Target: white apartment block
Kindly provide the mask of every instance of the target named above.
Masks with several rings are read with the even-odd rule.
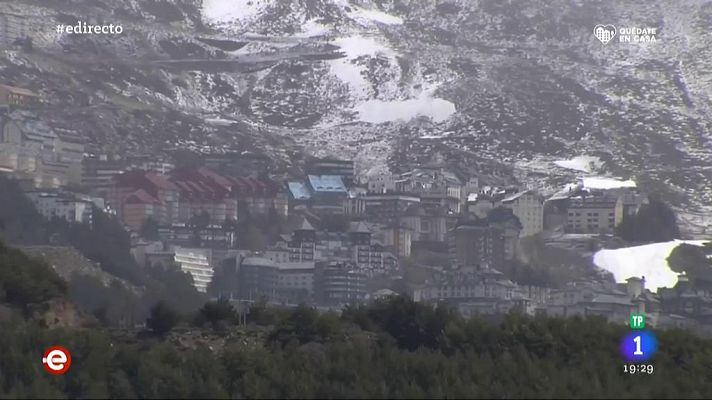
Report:
[[[207,291],[208,286],[212,280],[214,273],[214,269],[212,265],[212,249],[207,249],[185,248],[175,247],[174,252],[174,260],[179,266],[183,272],[187,272],[192,276],[196,290],[203,293]]]

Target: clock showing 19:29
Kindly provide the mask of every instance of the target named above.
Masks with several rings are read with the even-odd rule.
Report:
[[[658,345],[656,336],[652,332],[645,330],[631,332],[625,335],[621,341],[620,346],[621,355],[626,362],[631,363],[643,363],[651,359],[657,351]]]
[[[624,367],[624,372],[628,373],[632,375],[637,373],[640,374],[651,374],[654,372],[654,368],[652,364],[624,364],[623,369]]]

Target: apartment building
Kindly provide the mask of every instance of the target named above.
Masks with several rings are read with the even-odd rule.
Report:
[[[214,273],[212,249],[174,247],[174,261],[180,268],[184,272],[188,273],[192,276],[196,290],[200,292],[206,292],[212,280]]]
[[[518,218],[522,226],[521,237],[534,235],[543,231],[544,219],[544,208],[543,199],[533,191],[527,190],[515,194],[502,199],[501,204],[503,207],[511,209]]]
[[[25,196],[29,198],[37,210],[44,218],[49,219],[59,218],[68,222],[77,223],[83,223],[91,225],[93,221],[93,204],[91,200],[79,198],[73,194],[61,192],[33,191],[25,192]]]
[[[610,194],[600,193],[588,193],[575,197],[570,197],[568,206],[565,230],[568,233],[612,233],[617,223],[616,216],[616,209],[618,202],[618,197]]]

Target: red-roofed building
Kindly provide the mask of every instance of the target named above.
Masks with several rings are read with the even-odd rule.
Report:
[[[231,192],[228,179],[203,168],[198,169],[186,169],[174,170],[170,175],[169,180],[179,187],[180,191],[178,222],[187,222],[192,216],[205,213],[210,214],[210,222],[221,223],[228,219],[237,220],[237,207],[238,202]]]
[[[151,217],[161,224],[169,224],[178,216],[179,196],[179,188],[173,183],[167,180],[165,176],[151,172],[147,172],[139,170],[134,170],[115,175],[112,179],[113,184],[108,196],[109,200],[116,210],[118,217],[122,219],[124,223],[134,229],[139,228],[147,218]],[[143,218],[139,214],[139,209],[144,211]],[[138,203],[145,203],[145,206],[137,206]]]
[[[152,217],[162,225],[190,222],[192,217],[206,213],[210,216],[210,223],[222,223],[227,219],[238,220],[238,203],[243,204],[250,214],[268,214],[273,207],[285,217],[287,212],[287,200],[286,195],[275,182],[258,180],[253,178],[225,177],[204,168],[198,169],[180,169],[172,171],[168,176],[139,170],[130,171],[114,176],[110,199],[115,206],[120,218],[128,225],[135,229],[140,227],[147,217]]]
[[[164,215],[165,209],[159,200],[143,189],[139,189],[125,197],[122,209],[122,216],[124,223],[132,229],[137,231],[140,230],[147,218],[151,217],[158,221],[165,221],[165,215]]]

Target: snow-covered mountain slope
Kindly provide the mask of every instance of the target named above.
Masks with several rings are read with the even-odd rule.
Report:
[[[375,173],[440,153],[491,184],[516,181],[553,190],[581,175],[608,175],[634,180],[643,188],[659,192],[676,206],[689,227],[708,225],[712,198],[712,68],[712,2],[701,0],[653,0],[645,3],[578,0],[20,0],[0,7],[33,16],[38,23],[74,20],[79,17],[124,23],[125,33],[115,38],[43,34],[35,53],[3,52],[0,74],[7,81],[43,90],[56,106],[68,92],[82,105],[69,113],[91,118],[83,107],[112,110],[117,121],[129,121],[129,134],[158,146],[190,143],[193,148],[262,146],[288,162],[293,140],[309,152],[355,157],[362,172]],[[656,27],[659,32],[657,43],[602,43],[593,36],[593,26],[602,23],[625,27]],[[110,125],[101,137],[126,148],[125,132]],[[237,127],[200,124],[206,117],[237,120]],[[171,113],[192,121],[190,130],[174,125]],[[135,115],[154,115],[150,124]]]

